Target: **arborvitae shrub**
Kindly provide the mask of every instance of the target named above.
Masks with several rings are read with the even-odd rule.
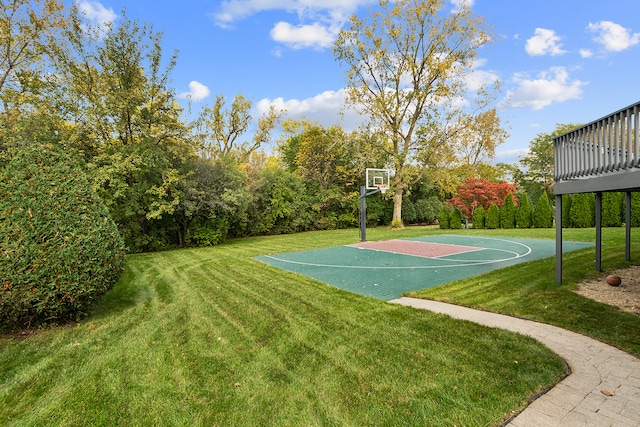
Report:
[[[505,198],[500,217],[501,223],[501,227],[505,229],[510,229],[515,228],[516,214],[516,207],[513,198],[512,194],[508,194]]]
[[[451,212],[450,217],[450,221],[449,219],[451,229],[461,229],[462,227],[462,218],[460,210],[456,208],[454,208]]]
[[[485,218],[486,214],[485,209],[481,206],[480,206],[474,210],[472,217],[472,224],[474,229],[484,229],[485,227]]]
[[[443,206],[440,211],[437,218],[439,223],[439,228],[442,229],[449,229],[450,227],[450,220],[449,213],[446,207],[444,206]]]
[[[570,211],[571,213],[571,208],[573,200],[573,196],[569,194],[561,195],[562,199],[562,227],[567,228],[572,227],[571,218]]]
[[[125,254],[123,241],[101,200],[94,193],[89,182],[77,165],[68,160],[69,156],[53,146],[33,144],[19,150],[0,171],[0,270],[2,277],[0,292],[0,328],[10,330],[53,322],[75,319],[88,311],[91,305],[114,285],[124,270]]]
[[[417,216],[415,206],[409,197],[403,197],[402,206],[402,211],[401,215],[404,223],[408,224],[412,224],[416,222],[416,218]]]
[[[494,204],[491,204],[488,209],[485,218],[485,227],[488,229],[495,229],[499,228],[500,224],[500,210],[498,206]]]
[[[572,226],[578,228],[584,228],[593,227],[595,223],[594,218],[594,211],[593,207],[595,198],[593,193],[581,193],[573,195],[573,199],[570,214]]]
[[[436,218],[436,214],[438,211],[442,203],[437,197],[433,197],[428,199],[420,199],[416,201],[414,205],[416,210],[416,221],[420,223],[433,223]]]
[[[630,222],[632,227],[640,227],[640,193],[634,191],[631,195],[631,218]],[[626,212],[626,206],[625,209]]]
[[[553,211],[550,204],[546,191],[545,191],[538,200],[533,212],[532,219],[532,224],[534,228],[551,228],[553,225]]]
[[[526,193],[520,197],[519,203],[516,209],[516,228],[530,228],[532,224],[532,209],[531,205],[530,200]]]
[[[424,199],[420,199],[415,202],[414,206],[416,211],[416,221],[419,223],[430,223],[435,217],[433,210],[428,200]]]
[[[623,220],[623,200],[622,193],[618,192],[607,192],[602,194],[602,227],[621,227]]]

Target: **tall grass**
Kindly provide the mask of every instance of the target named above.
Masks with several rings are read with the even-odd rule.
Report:
[[[564,361],[530,338],[352,294],[296,274],[276,269],[252,259],[255,255],[356,242],[358,231],[350,230],[236,240],[214,248],[131,255],[125,275],[89,317],[78,325],[44,330],[26,339],[6,337],[0,341],[0,426],[110,426],[114,425],[153,426],[428,425],[497,425],[508,415],[524,406],[529,397],[559,380],[565,371]],[[424,229],[370,230],[370,239],[424,235],[433,231]]]

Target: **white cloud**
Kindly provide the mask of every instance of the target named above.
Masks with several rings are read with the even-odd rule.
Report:
[[[590,58],[593,56],[593,52],[591,50],[587,49],[581,49],[580,48],[579,53],[582,58]]]
[[[631,30],[611,21],[601,21],[597,23],[589,23],[588,27],[587,27],[590,32],[598,33],[594,40],[605,48],[605,50],[610,51],[617,52],[625,50],[639,43],[640,43],[640,33],[631,33]]]
[[[561,103],[573,99],[579,99],[582,95],[582,88],[586,83],[576,79],[570,80],[568,71],[563,67],[552,67],[547,71],[542,73],[535,79],[529,79],[527,75],[517,74],[514,77],[518,87],[514,90],[508,91],[506,99],[500,104],[504,108],[529,108],[533,110],[539,110],[554,103]]]
[[[452,5],[454,6],[453,12],[455,12],[461,9],[463,5],[464,5],[469,8],[473,7],[475,3],[475,0],[450,0]]]
[[[497,150],[496,149],[494,161],[503,161],[507,160],[514,161],[521,157],[522,157],[528,154],[529,150],[528,148],[517,148],[519,149]]]
[[[301,20],[307,19],[316,20],[344,20],[358,8],[359,6],[372,3],[372,0],[324,0],[321,2],[313,0],[226,0],[221,3],[217,12],[210,14],[217,25],[223,27],[229,27],[235,22],[264,11],[281,10],[292,13],[296,13]]]
[[[341,89],[337,91],[325,91],[313,97],[301,100],[295,99],[286,100],[282,98],[270,99],[263,99],[256,103],[255,107],[258,116],[267,111],[272,104],[278,110],[285,110],[287,119],[316,121],[325,126],[340,124],[345,130],[350,131],[355,129],[363,123],[362,117],[352,110],[344,110],[345,102],[345,90]]]
[[[525,48],[527,53],[532,56],[540,56],[548,54],[554,56],[566,53],[566,51],[562,50],[562,45],[560,42],[561,38],[552,30],[541,28],[536,28],[535,35],[527,40]]]
[[[327,48],[331,46],[337,35],[338,29],[326,27],[317,22],[310,25],[302,25],[294,26],[285,22],[278,22],[271,31],[270,34],[273,40],[288,45],[294,49],[307,48],[311,47],[316,48]]]
[[[262,12],[278,10],[297,15],[298,21],[293,23],[283,22],[276,23],[270,33],[273,40],[295,49],[308,48],[325,49],[331,46],[337,35],[350,16],[362,5],[373,3],[375,0],[325,0],[321,2],[314,0],[226,0],[221,3],[216,12],[210,15],[217,26],[224,28],[231,28],[236,22]]]
[[[210,91],[208,87],[199,82],[195,81],[191,81],[188,86],[189,86],[189,92],[184,92],[178,95],[178,97],[184,99],[188,99],[195,102],[200,101],[206,98],[210,95]]]
[[[500,80],[499,79],[499,76],[495,73],[491,71],[482,70],[479,68],[487,64],[487,60],[479,58],[475,60],[471,68],[471,70],[466,76],[466,81],[468,90],[472,91],[476,91],[483,87],[489,86]]]
[[[91,0],[86,0],[77,2],[80,11],[89,21],[101,27],[108,23],[114,22],[117,18],[117,14],[110,8],[106,8],[99,2]]]

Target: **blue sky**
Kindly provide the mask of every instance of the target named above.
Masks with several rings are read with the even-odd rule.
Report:
[[[339,124],[349,131],[357,125],[357,117],[347,114],[341,119],[339,112],[343,106],[345,71],[333,58],[332,45],[336,35],[351,14],[365,14],[371,0],[83,0],[78,2],[89,18],[97,22],[111,20],[116,23],[125,6],[128,17],[152,24],[155,30],[164,32],[163,47],[166,55],[178,50],[178,62],[173,74],[172,85],[180,96],[190,96],[193,112],[214,102],[216,95],[223,95],[230,101],[238,92],[253,101],[256,116],[271,104],[286,109],[288,118],[317,120],[325,126]],[[500,80],[501,91],[496,102],[500,116],[511,137],[497,148],[495,162],[516,162],[537,134],[553,132],[557,123],[587,123],[640,100],[638,73],[640,69],[640,23],[637,0],[620,0],[605,2],[592,0],[465,0],[492,27],[497,39],[495,43],[479,51],[477,71]],[[453,10],[461,0],[445,0],[447,10]]]

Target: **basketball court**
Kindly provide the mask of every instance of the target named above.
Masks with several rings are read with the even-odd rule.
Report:
[[[273,254],[256,257],[260,261],[282,269],[298,273],[349,291],[378,299],[387,300],[398,298],[405,292],[431,287],[529,261],[555,256],[555,240],[504,238],[462,235],[435,235],[425,237],[374,242],[367,241],[350,245],[295,252]],[[563,241],[563,251],[568,252],[593,246],[593,243]]]

